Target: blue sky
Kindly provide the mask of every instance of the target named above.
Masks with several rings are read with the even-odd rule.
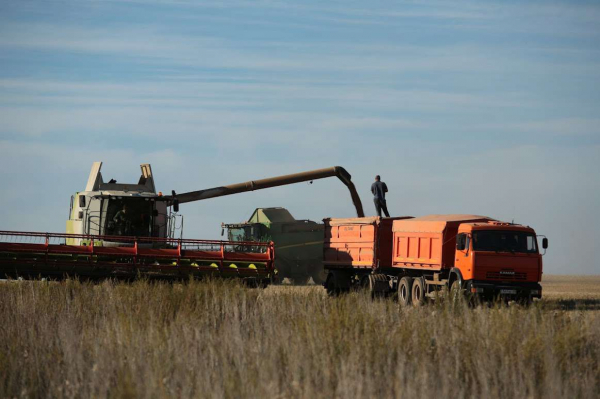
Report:
[[[136,182],[140,163],[151,162],[159,190],[186,191],[341,164],[353,175],[368,213],[374,214],[368,189],[374,175],[380,173],[390,188],[388,204],[392,214],[473,213],[529,224],[550,238],[551,247],[544,261],[547,273],[600,274],[595,248],[600,232],[600,178],[600,5],[595,2],[387,2],[237,1],[223,2],[163,1],[0,1],[0,192],[2,229],[63,231],[71,194],[84,188],[92,161],[104,160],[104,177]],[[220,223],[244,221],[259,206],[286,206],[297,218],[352,217],[353,208],[344,186],[333,179],[183,205],[186,237],[214,238],[220,235]]]

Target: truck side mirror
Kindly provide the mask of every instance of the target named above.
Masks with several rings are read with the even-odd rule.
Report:
[[[78,196],[79,200],[79,207],[81,208],[85,208],[86,204],[86,197],[84,195],[80,195]]]
[[[221,236],[224,236],[224,231],[226,230],[222,229],[221,232]]]
[[[179,200],[175,198],[173,201],[173,209],[175,213],[179,212]]]
[[[548,239],[544,237],[542,241],[542,245],[543,249],[547,249],[548,247]]]

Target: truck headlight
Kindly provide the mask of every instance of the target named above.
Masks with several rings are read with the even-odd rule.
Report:
[[[481,287],[471,287],[471,293],[484,293],[484,289]]]
[[[538,295],[540,292],[540,290],[534,289],[535,290],[531,290],[530,293],[532,295]]]

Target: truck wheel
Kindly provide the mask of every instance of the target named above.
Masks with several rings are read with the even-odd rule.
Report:
[[[531,296],[527,295],[529,296],[522,296],[517,299],[517,303],[521,306],[525,307],[529,307],[533,304],[533,300]]]
[[[425,284],[423,278],[416,278],[413,280],[412,291],[412,303],[414,307],[419,307],[425,304],[426,297],[425,292]]]
[[[457,303],[458,301],[462,299],[462,293],[460,288],[460,284],[458,280],[454,280],[450,288],[449,294],[451,302],[453,303]]]
[[[403,277],[400,281],[398,288],[398,299],[401,306],[407,306],[411,304],[412,300],[412,289],[413,279],[410,277]]]

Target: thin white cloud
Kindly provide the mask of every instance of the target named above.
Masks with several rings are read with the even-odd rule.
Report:
[[[506,132],[532,133],[549,136],[561,136],[577,138],[580,137],[600,137],[600,119],[596,118],[566,117],[551,117],[541,120],[528,120],[520,122],[507,121],[504,123],[491,123],[466,125],[465,129],[471,131]]]
[[[518,47],[498,51],[475,45],[452,45],[434,48],[411,46],[377,45],[379,46],[317,44],[293,46],[284,42],[238,42],[210,37],[195,37],[169,34],[150,27],[98,29],[57,26],[49,24],[9,24],[5,29],[10,33],[0,37],[0,48],[34,49],[91,54],[112,54],[129,59],[136,59],[143,64],[166,68],[189,67],[200,68],[268,71],[344,72],[384,73],[395,74],[402,72],[451,72],[464,73],[484,70],[488,73],[504,73],[511,70],[516,72],[541,70],[559,72],[567,64],[571,70],[579,68],[568,58],[551,65],[516,52]],[[593,72],[592,65],[587,65],[584,71]]]

